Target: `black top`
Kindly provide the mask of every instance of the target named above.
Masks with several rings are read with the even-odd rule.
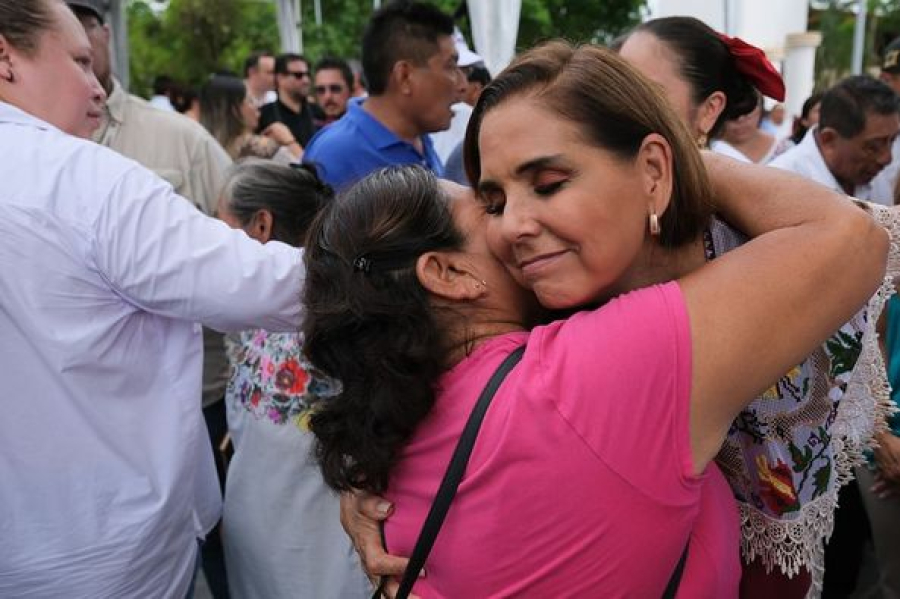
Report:
[[[299,113],[293,111],[279,100],[274,101],[260,108],[260,119],[258,127],[259,134],[274,122],[283,122],[290,130],[295,138],[304,148],[317,130],[313,120],[313,115],[308,102],[304,102]]]

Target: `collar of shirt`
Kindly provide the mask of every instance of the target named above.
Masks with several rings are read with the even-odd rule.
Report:
[[[348,103],[347,111],[343,118],[348,119],[355,124],[362,135],[368,139],[373,146],[380,150],[386,149],[396,145],[402,145],[410,147],[428,160],[433,152],[430,136],[424,134],[419,138],[423,145],[423,152],[419,152],[413,145],[399,137],[369,113],[363,109],[362,105],[366,98],[352,98]]]
[[[809,165],[816,171],[810,176],[813,180],[830,188],[840,193],[846,193],[841,185],[832,173],[826,163],[817,144],[816,136],[817,126],[813,126],[807,133],[796,148],[800,152],[807,158]],[[862,185],[856,186],[852,195],[858,199],[868,200],[871,189],[871,184]]]
[[[54,127],[45,122],[13,105],[0,100],[0,123],[10,123],[20,125],[27,125],[46,130]]]
[[[128,100],[128,95],[117,79],[111,77],[112,85],[112,89],[108,95],[100,125],[93,133],[92,138],[94,142],[102,145],[111,146],[113,137],[118,129],[123,123],[125,118],[126,105]]]
[[[127,94],[117,79],[112,78],[112,90],[107,99],[106,105],[108,116],[114,121],[119,124],[123,123],[127,98]]]

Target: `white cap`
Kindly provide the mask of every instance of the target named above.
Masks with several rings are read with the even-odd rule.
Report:
[[[459,29],[455,27],[453,38],[458,55],[457,67],[466,67],[485,62],[482,57],[470,50],[464,37]]]

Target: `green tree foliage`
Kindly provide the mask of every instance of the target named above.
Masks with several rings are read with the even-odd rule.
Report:
[[[132,0],[127,11],[130,53],[131,87],[134,92],[147,95],[155,75],[165,74],[189,85],[199,85],[212,73],[227,70],[240,74],[244,58],[253,51],[262,50],[277,51],[279,43],[276,10],[274,3],[255,0],[170,0],[164,11],[160,11],[145,0]]]
[[[325,56],[335,56],[358,59],[361,54],[360,43],[365,26],[373,11],[373,0],[321,0],[321,24],[317,24],[315,18],[315,9],[313,0],[303,0],[303,32],[304,54],[314,61]],[[449,14],[453,14],[460,4],[460,0],[433,0],[433,3]]]
[[[856,15],[854,10],[857,5],[856,0],[826,0],[819,2],[814,2],[810,11],[809,30],[819,30],[823,36],[822,42],[817,50],[816,63],[816,89],[825,89],[851,73],[851,62]],[[894,39],[900,35],[900,0],[869,0],[866,27],[866,36],[864,50],[864,70],[877,70],[884,47]]]
[[[519,34],[517,44],[519,50],[529,48],[539,42],[550,38],[561,37],[577,42],[608,43],[640,22],[641,11],[646,5],[646,0],[522,0]]]
[[[127,11],[130,51],[131,89],[137,93],[148,94],[154,75],[165,74],[190,85],[199,85],[210,73],[223,70],[240,72],[243,59],[254,50],[279,50],[279,38],[275,3],[265,0],[130,0]],[[544,39],[561,36],[574,41],[607,42],[638,22],[645,0],[522,0],[518,49],[527,48]],[[303,0],[303,34],[304,54],[313,61],[326,55],[359,58],[361,36],[373,9],[373,0],[321,0],[321,24],[316,23],[313,0]],[[431,0],[450,15],[457,12],[465,0]],[[471,44],[470,27],[464,18],[458,23]]]

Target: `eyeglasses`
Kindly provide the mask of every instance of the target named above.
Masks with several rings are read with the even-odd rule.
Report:
[[[339,84],[331,84],[327,85],[323,85],[315,86],[315,93],[321,95],[327,92],[331,92],[333,94],[339,94],[345,92],[345,87]]]
[[[284,74],[298,79],[308,78],[310,75],[309,71],[289,71]]]

